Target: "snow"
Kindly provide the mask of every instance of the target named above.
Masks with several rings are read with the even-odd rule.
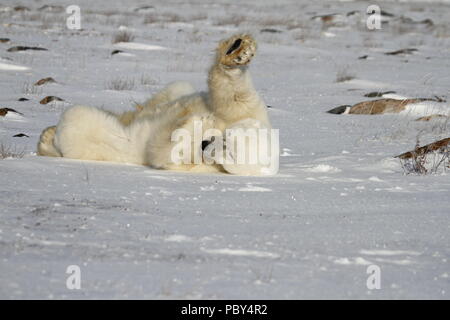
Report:
[[[24,66],[9,64],[4,63],[0,63],[0,70],[9,71],[22,71],[29,70],[29,68]]]
[[[361,254],[370,255],[392,256],[397,255],[411,255],[416,256],[422,254],[419,252],[411,251],[391,250],[361,250],[360,252]]]
[[[167,50],[167,48],[161,46],[145,44],[144,43],[126,42],[118,42],[120,43],[116,43],[115,46],[116,47],[123,49],[138,50]]]
[[[450,115],[448,106],[443,105],[440,103],[428,101],[418,103],[410,104],[409,103],[406,107],[401,113],[416,118],[434,114],[439,114]]]
[[[44,3],[21,1],[31,12],[14,12],[15,0],[6,0],[0,6],[0,35],[11,39],[9,43],[0,43],[0,107],[13,108],[25,116],[9,113],[0,119],[0,143],[26,156],[0,160],[0,299],[120,298],[173,299],[273,299],[332,298],[383,299],[450,299],[449,265],[450,251],[450,181],[448,171],[426,176],[406,175],[394,156],[414,148],[418,136],[422,145],[449,136],[449,128],[445,118],[422,123],[413,120],[435,108],[448,113],[449,103],[424,102],[414,106],[418,112],[370,116],[327,114],[329,109],[370,99],[363,96],[370,91],[395,91],[398,97],[418,98],[449,97],[449,4],[412,2],[379,2],[383,10],[419,20],[431,18],[436,26],[430,30],[419,24],[407,28],[392,20],[379,31],[366,31],[364,17],[367,3],[356,1],[273,1],[225,2],[188,1],[175,3],[154,0],[152,13],[135,11],[143,2],[77,1],[82,13],[82,30],[68,30],[57,13],[36,14]],[[198,90],[206,90],[206,72],[218,41],[234,32],[251,31],[259,42],[258,52],[250,67],[255,86],[268,104],[273,127],[280,130],[280,169],[276,176],[246,177],[160,171],[136,165],[37,157],[34,150],[44,127],[54,125],[63,111],[74,104],[85,104],[116,111],[129,110],[134,102],[142,101],[173,80],[190,80]],[[81,290],[66,289],[67,266],[78,265],[81,270]],[[366,287],[367,268],[373,264],[381,268],[381,290],[371,290]],[[336,12],[341,14],[340,26],[326,28],[311,16]],[[111,41],[122,25],[135,36],[135,42],[115,44]],[[132,88],[118,92],[107,85],[113,79],[127,79],[133,82]],[[40,46],[49,51],[6,52],[15,45]],[[387,56],[385,52],[413,47],[419,50],[411,55]],[[345,67],[356,79],[336,83],[336,74]],[[38,102],[50,94],[65,100],[42,105]],[[37,80],[51,76],[58,83],[32,86]],[[261,33],[275,21],[281,33]],[[162,20],[144,24],[146,15],[153,13]],[[345,18],[352,9],[363,13],[357,17]],[[245,16],[238,24],[222,20]],[[67,7],[74,2],[63,0],[57,3]],[[119,47],[124,54],[111,55]],[[30,137],[12,137],[21,132]]]
[[[328,172],[333,173],[340,172],[341,170],[337,168],[330,165],[324,164],[318,164],[320,165],[316,165],[309,168],[304,169],[304,171],[308,172],[317,173],[321,173]]]
[[[272,191],[271,189],[257,186],[247,185],[246,187],[240,188],[239,187],[238,191],[245,192],[268,192]]]
[[[350,264],[359,265],[372,265],[373,263],[361,257],[357,257],[352,259],[344,258],[340,258],[334,261],[334,263],[342,265],[352,265]]]
[[[203,252],[204,251],[211,254],[230,255],[235,256],[247,256],[261,258],[276,258],[280,257],[276,254],[270,252],[254,251],[256,250],[231,249],[226,248],[222,249],[203,249]]]

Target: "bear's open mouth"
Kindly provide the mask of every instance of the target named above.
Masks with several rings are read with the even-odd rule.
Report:
[[[226,54],[228,55],[235,51],[235,50],[239,48],[242,42],[242,39],[237,39],[233,44],[228,50]]]

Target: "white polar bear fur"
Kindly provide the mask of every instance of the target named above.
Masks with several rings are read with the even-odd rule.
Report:
[[[243,175],[254,175],[263,174],[263,166],[242,164],[236,165],[204,164],[174,164],[171,159],[171,152],[175,142],[170,141],[174,129],[185,128],[193,135],[193,121],[201,121],[203,132],[214,127],[222,132],[240,122],[245,128],[245,119],[252,119],[251,127],[255,126],[254,121],[258,122],[260,127],[271,128],[267,113],[267,107],[254,88],[246,65],[256,49],[256,43],[249,35],[237,35],[229,39],[221,42],[218,49],[216,60],[209,72],[208,82],[209,92],[196,92],[188,82],[176,82],[169,85],[135,110],[118,115],[94,107],[84,106],[75,106],[64,112],[56,128],[52,127],[45,129],[38,145],[38,154],[46,156],[60,156],[76,159],[109,161],[139,164],[161,169],[201,172],[226,172]],[[238,53],[233,53],[237,58],[230,62],[230,56],[225,56],[225,50],[239,38],[245,39]],[[246,63],[236,65],[242,61]]]

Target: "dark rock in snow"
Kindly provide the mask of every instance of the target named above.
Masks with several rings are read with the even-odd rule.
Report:
[[[413,48],[405,48],[407,49],[402,49],[394,51],[384,53],[387,55],[391,55],[408,54],[412,54],[414,52],[418,51],[417,49]]]
[[[30,11],[30,9],[29,8],[24,6],[19,5],[14,7],[14,11]]]
[[[347,111],[348,108],[351,108],[351,105],[342,105],[340,106],[339,106],[328,111],[327,112],[327,113],[336,114],[342,114]]]
[[[142,6],[134,9],[134,12],[145,12],[143,13],[154,11],[155,9],[155,7],[150,5],[144,5],[146,6]]]
[[[381,97],[385,94],[394,94],[397,92],[393,91],[387,91],[383,92],[371,92],[363,95],[366,97]]]
[[[271,28],[263,28],[265,29],[261,29],[260,32],[263,33],[282,33],[282,31],[277,29]]]
[[[42,84],[49,83],[55,83],[56,81],[51,77],[46,77],[48,78],[44,78],[37,81],[34,85],[37,86],[44,85]]]
[[[0,116],[4,116],[3,117],[9,112],[17,113],[18,114],[23,115],[22,113],[10,108],[0,108]]]
[[[10,48],[6,51],[10,52],[14,52],[30,50],[43,51],[47,51],[47,49],[45,48],[39,47],[21,46],[15,46]]]
[[[20,133],[13,136],[14,137],[30,137],[28,135],[23,133]]]

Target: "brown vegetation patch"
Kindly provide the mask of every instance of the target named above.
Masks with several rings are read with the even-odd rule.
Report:
[[[54,96],[48,96],[44,98],[40,101],[40,104],[47,104],[53,101],[64,101],[64,100],[58,97]]]
[[[352,114],[366,114],[370,115],[390,113],[398,113],[404,110],[408,104],[412,104],[421,102],[426,101],[445,102],[445,100],[436,96],[435,98],[423,98],[405,99],[401,100],[397,99],[392,99],[388,98],[375,100],[365,101],[356,104],[352,106],[347,105],[334,108],[328,111],[328,113],[339,114],[345,113]]]
[[[349,114],[371,114],[398,113],[404,110],[407,104],[419,102],[423,100],[417,99],[406,99],[402,100],[390,99],[378,99],[380,100],[366,101],[355,104],[349,111]]]
[[[48,78],[44,78],[37,81],[34,85],[38,86],[48,83],[55,83],[56,81],[51,77],[46,77]]]
[[[425,116],[418,118],[414,121],[425,121],[427,122],[431,120],[436,119],[449,118],[448,116],[440,114],[432,114],[434,115]]]
[[[363,95],[366,97],[381,97],[386,94],[394,94],[397,92],[393,91],[389,91],[381,92],[375,91],[377,92],[371,92]]]
[[[431,152],[439,151],[443,151],[450,146],[450,138],[444,138],[446,139],[439,140],[429,144],[422,147],[418,147],[418,146],[413,150],[396,156],[396,158],[403,159],[408,159],[420,156],[427,154]]]

